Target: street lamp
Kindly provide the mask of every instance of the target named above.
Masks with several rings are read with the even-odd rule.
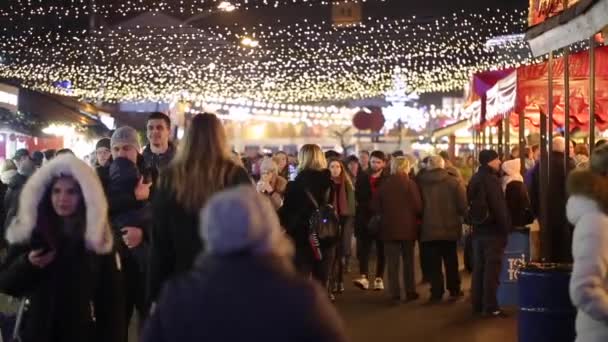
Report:
[[[227,1],[223,1],[217,6],[218,10],[226,12],[231,12],[235,10],[236,10],[236,6],[231,3]]]
[[[258,46],[259,46],[259,41],[255,39],[248,37],[243,37],[241,40],[241,45],[245,46],[246,47],[254,48]]]

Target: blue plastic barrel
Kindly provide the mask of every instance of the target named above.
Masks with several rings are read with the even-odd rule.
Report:
[[[575,326],[576,310],[570,301],[568,289],[572,270],[572,266],[567,264],[530,264],[519,270],[519,321],[518,330],[519,342],[571,342],[575,340]]]
[[[518,284],[520,269],[530,262],[530,256],[529,229],[517,229],[509,235],[508,242],[504,252],[500,280],[500,285],[498,289],[497,296],[498,302],[500,307],[510,307],[519,305]]]

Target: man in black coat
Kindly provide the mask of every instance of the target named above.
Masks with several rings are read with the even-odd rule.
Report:
[[[492,150],[482,150],[479,155],[480,166],[478,171],[471,179],[467,191],[467,197],[469,201],[469,214],[473,228],[473,249],[474,259],[472,285],[472,301],[474,313],[480,314],[491,317],[500,317],[505,315],[498,306],[497,294],[504,250],[506,246],[508,234],[511,227],[510,219],[500,180],[498,176],[501,164],[498,154]]]
[[[372,244],[376,245],[377,260],[376,275],[372,289],[380,291],[384,289],[383,278],[385,265],[384,246],[383,242],[378,240],[376,236],[371,236],[368,231],[368,227],[371,220],[375,214],[372,208],[371,203],[374,196],[388,175],[385,171],[386,161],[386,155],[381,151],[374,151],[371,155],[369,172],[361,172],[357,178],[357,182],[355,188],[355,192],[357,204],[355,222],[355,234],[357,238],[357,252],[361,277],[353,281],[355,285],[364,290],[368,290],[370,285],[368,280],[369,266],[369,260],[371,252]]]
[[[151,183],[147,183],[141,171],[137,169],[137,162],[140,157],[138,152],[140,147],[137,134],[133,128],[127,126],[116,129],[111,139],[111,146],[113,162],[110,166],[110,177],[105,191],[108,195],[109,211],[112,226],[116,239],[116,243],[125,276],[126,312],[127,325],[136,308],[141,322],[147,313],[145,283],[146,278],[145,271],[148,267],[147,252],[147,225],[148,221],[143,213],[150,198],[150,191]]]
[[[5,216],[3,224],[2,236],[2,241],[4,238],[4,232],[11,222],[14,216],[16,215],[19,203],[18,204],[21,191],[28,179],[34,172],[36,168],[30,157],[29,151],[26,149],[18,149],[12,159],[17,167],[17,173],[11,180],[9,184],[7,184],[7,188],[4,199]]]
[[[549,234],[551,243],[545,246],[544,249],[548,255],[544,255],[550,262],[572,262],[571,248],[572,238],[572,226],[570,225],[566,216],[566,203],[568,197],[566,191],[566,182],[569,172],[575,168],[574,162],[570,158],[566,169],[565,160],[566,143],[564,137],[555,137],[553,140],[553,149],[551,157],[550,173],[551,183],[547,189],[548,193],[545,195],[547,199],[547,218],[546,225],[550,229]],[[531,174],[531,184],[529,190],[530,200],[534,213],[537,218],[541,217],[540,170],[540,164],[537,163]]]

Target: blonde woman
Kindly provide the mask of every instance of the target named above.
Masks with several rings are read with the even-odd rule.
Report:
[[[399,278],[400,271],[399,266],[402,260],[403,284],[405,288],[406,300],[411,301],[420,298],[416,292],[414,266],[414,248],[415,242],[418,238],[418,229],[417,218],[422,214],[422,201],[418,187],[409,176],[411,165],[407,157],[396,157],[391,162],[391,174],[381,186],[378,193],[373,202],[373,206],[381,218],[381,223],[378,239],[384,242],[387,264],[389,289],[392,300],[396,303],[400,302],[401,288]]]
[[[242,184],[253,185],[245,169],[235,164],[228,145],[225,131],[219,119],[214,114],[202,113],[193,118],[174,159],[160,177],[159,185],[152,200],[153,222],[150,237],[151,241],[148,286],[148,303],[153,303],[158,296],[164,282],[174,276],[190,270],[197,255],[203,251],[203,244],[198,234],[199,220],[199,213],[210,197],[226,188]]]
[[[321,244],[320,249],[322,257],[320,261],[315,255],[309,241],[309,220],[317,208],[306,192],[310,193],[319,206],[329,201],[328,195],[331,190],[332,184],[330,172],[327,168],[327,162],[321,149],[316,145],[309,144],[303,146],[298,154],[299,172],[294,181],[289,183],[286,190],[284,203],[279,212],[282,226],[286,228],[287,232],[294,241],[296,249],[295,258],[295,264],[298,271],[306,276],[313,275],[323,286],[328,287],[329,274],[335,253],[335,245]]]
[[[332,190],[331,194],[332,204],[340,221],[342,237],[338,245],[337,254],[334,265],[334,273],[336,282],[334,292],[340,293],[344,292],[343,279],[343,273],[345,265],[348,265],[351,254],[351,243],[354,233],[354,219],[356,202],[355,199],[354,186],[347,172],[343,163],[337,159],[332,159],[329,163],[329,168],[332,179]]]
[[[278,175],[278,165],[270,158],[266,158],[261,162],[260,171],[261,177],[257,184],[257,191],[267,197],[271,202],[276,211],[283,205],[283,198],[287,184],[287,180]]]

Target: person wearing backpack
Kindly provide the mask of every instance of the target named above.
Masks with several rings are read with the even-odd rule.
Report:
[[[294,261],[297,271],[306,277],[311,275],[321,283],[328,291],[328,296],[332,297],[329,290],[329,279],[331,267],[335,258],[336,246],[339,237],[339,233],[333,238],[325,236],[326,228],[332,229],[331,225],[335,224],[334,229],[338,226],[335,211],[329,204],[332,185],[331,175],[327,167],[327,161],[320,147],[312,144],[302,146],[298,156],[299,166],[298,174],[294,181],[287,184],[283,206],[278,210],[281,224],[292,239],[295,245],[295,256]]]
[[[492,150],[482,150],[479,154],[480,167],[476,174],[471,178],[467,191],[467,197],[469,201],[469,208],[468,219],[473,227],[473,258],[472,297],[473,313],[489,317],[505,317],[504,313],[500,310],[497,300],[497,294],[504,250],[506,246],[508,234],[511,228],[511,222],[499,175],[501,162],[497,153]]]

